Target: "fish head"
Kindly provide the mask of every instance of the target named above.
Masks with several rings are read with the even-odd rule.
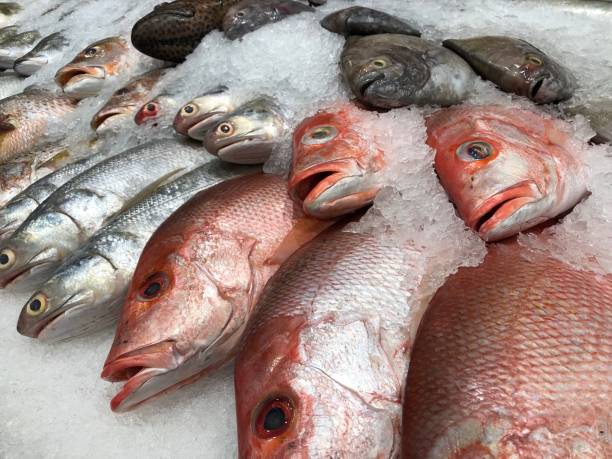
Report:
[[[558,204],[565,187],[574,186],[570,183],[560,183],[560,177],[573,167],[571,156],[565,149],[567,134],[556,130],[553,123],[530,111],[497,107],[473,107],[465,109],[452,109],[435,113],[427,119],[428,144],[436,151],[435,168],[440,180],[451,200],[468,226],[477,231],[482,238],[488,241],[500,240],[551,218],[550,211]]]
[[[56,341],[76,336],[84,332],[98,322],[107,319],[109,315],[117,310],[106,301],[109,297],[108,287],[114,284],[104,280],[115,277],[115,270],[106,260],[99,256],[94,255],[81,258],[74,262],[69,261],[61,267],[31,296],[22,309],[17,326],[17,331],[22,335],[46,341]]]
[[[65,94],[78,99],[95,96],[101,91],[107,78],[117,75],[125,61],[129,52],[129,46],[125,39],[118,37],[110,37],[91,44],[77,55],[70,63],[63,67],[56,73],[55,81],[63,90]]]
[[[305,120],[296,128],[293,138],[293,152],[292,167],[288,185],[290,194],[298,202],[302,203],[305,213],[320,218],[331,218],[354,211],[371,203],[381,186],[377,183],[376,174],[384,168],[385,162],[383,153],[373,141],[367,139],[366,134],[358,126],[358,108],[348,105],[335,112],[321,112]]]
[[[29,76],[35,73],[48,64],[51,59],[55,56],[59,56],[59,52],[69,44],[65,37],[61,33],[57,32],[46,37],[29,52],[15,61],[14,70],[21,75],[25,76]]]
[[[203,143],[209,152],[228,162],[240,164],[260,164],[266,161],[286,130],[286,122],[278,107],[267,98],[260,98],[242,105],[225,117],[212,129],[207,132]]]
[[[356,38],[352,36],[348,39],[341,58],[341,64],[344,76],[352,91],[363,103],[373,106],[384,108],[394,108],[406,105],[414,93],[424,87],[430,78],[430,70],[422,55],[405,46],[398,42],[419,38],[393,34],[382,34]]]
[[[110,381],[126,381],[124,386],[111,401],[112,411],[126,411],[153,397],[183,385],[219,364],[216,352],[220,347],[229,346],[232,338],[227,329],[234,316],[233,301],[234,287],[221,285],[216,282],[224,269],[233,276],[244,277],[226,263],[218,263],[221,271],[215,271],[214,262],[203,266],[190,255],[204,244],[232,244],[223,238],[215,242],[201,240],[198,236],[186,246],[182,236],[170,236],[162,226],[149,242],[142,255],[132,281],[116,332],[115,339],[103,368],[102,377]],[[240,250],[233,246],[228,246],[228,250]]]
[[[244,2],[241,2],[229,8],[224,17],[222,27],[226,36],[232,40],[239,38],[257,29],[262,25],[268,23],[270,13],[266,9],[255,3]]]
[[[235,109],[234,103],[231,96],[227,92],[227,88],[220,87],[210,92],[192,100],[181,108],[174,119],[174,128],[180,134],[190,137],[194,139],[204,141],[207,132],[229,113]]]
[[[134,119],[135,123],[139,126],[145,124],[157,127],[161,120],[171,119],[171,114],[176,108],[178,104],[175,98],[169,95],[162,94],[144,103],[136,113]]]
[[[9,37],[2,41],[0,48],[0,68],[5,70],[13,68],[15,60],[23,55],[30,50],[41,37],[38,31],[26,31]]]
[[[576,88],[576,81],[574,76],[545,54],[534,48],[524,52],[521,56],[522,62],[518,63],[518,73],[523,80],[523,84],[530,99],[537,103],[544,104],[551,103],[567,99],[572,96]]]

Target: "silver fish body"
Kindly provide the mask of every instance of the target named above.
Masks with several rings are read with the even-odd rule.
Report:
[[[119,154],[105,160],[66,183],[52,194],[46,201],[33,212],[12,236],[1,244],[0,257],[0,286],[14,285],[28,279],[37,282],[47,275],[74,251],[114,217],[145,197],[161,185],[210,160],[209,155],[201,149],[173,140],[163,140],[142,145]]]
[[[13,67],[15,72],[23,76],[30,76],[37,72],[46,65],[53,59],[62,55],[62,50],[68,46],[68,40],[59,32],[47,36],[40,41],[32,50],[16,60]]]
[[[225,180],[257,171],[257,167],[244,167],[226,164],[216,159],[161,187],[152,194],[120,215],[94,235],[89,241],[70,257],[30,299],[23,308],[18,324],[18,331],[24,335],[43,340],[65,339],[95,331],[116,320],[137,264],[145,245],[153,233],[178,207],[186,202],[195,194]],[[34,311],[29,306],[37,300],[45,306]]]

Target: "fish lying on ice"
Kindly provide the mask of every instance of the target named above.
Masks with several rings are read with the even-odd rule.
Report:
[[[275,175],[257,174],[227,181],[200,193],[176,212],[156,231],[146,246],[138,263],[112,346],[102,373],[103,379],[126,382],[110,404],[114,411],[126,411],[155,396],[188,383],[217,368],[232,357],[248,318],[269,278],[292,252],[324,230],[330,224],[304,216],[286,193],[286,181]]]
[[[197,140],[204,141],[207,132],[211,129],[224,117],[235,109],[235,100],[225,86],[220,86],[192,100],[183,106],[176,115],[174,122],[174,128],[179,133]]]
[[[174,62],[182,62],[197,46],[205,35],[214,30],[221,29],[223,17],[228,8],[238,0],[178,0],[169,3],[165,2],[155,7],[153,11],[139,20],[134,26],[131,33],[131,39],[134,47],[144,54],[159,59]]]
[[[288,126],[282,110],[275,101],[267,97],[261,97],[241,105],[219,121],[214,128],[209,130],[205,135],[204,144],[208,151],[225,161],[240,164],[261,164],[266,161],[287,130]]]
[[[612,99],[597,99],[590,100],[582,104],[568,106],[563,108],[563,113],[574,116],[579,114],[587,118],[592,128],[597,134],[591,141],[598,143],[608,143],[612,141]]]
[[[92,119],[91,124],[92,129],[99,135],[110,132],[127,123],[132,123],[135,111],[149,98],[151,92],[155,85],[165,73],[165,69],[157,69],[139,76],[133,79],[125,86],[115,92],[104,106],[96,113]]]
[[[354,6],[337,11],[325,17],[320,23],[326,29],[332,32],[346,36],[355,35],[371,35],[387,33],[394,34],[401,34],[417,36],[421,35],[417,29],[401,19],[389,14],[373,9],[360,6]]]
[[[537,103],[543,104],[557,102],[570,98],[576,89],[576,80],[570,71],[540,50],[524,40],[503,36],[485,36],[466,39],[450,39],[443,42],[444,46],[457,53],[469,63],[479,75],[491,81],[504,91],[527,97]]]
[[[225,14],[222,23],[222,27],[226,36],[231,40],[235,40],[268,24],[280,21],[286,17],[304,12],[313,12],[314,8],[306,4],[293,0],[241,0],[240,2],[230,7]]]
[[[30,76],[36,73],[51,61],[60,58],[63,54],[63,50],[68,46],[68,42],[64,36],[60,33],[54,33],[42,39],[30,52],[15,60],[13,68],[15,72],[23,76]]]
[[[532,253],[515,243],[492,245],[483,264],[475,268],[462,268],[436,293],[418,331],[408,374],[404,404],[402,458],[530,458],[553,457],[599,458],[612,457],[611,413],[612,393],[612,278],[574,269],[543,254]]]
[[[127,41],[120,37],[109,37],[91,44],[79,53],[70,63],[59,69],[55,76],[55,81],[67,95],[80,99],[95,96],[99,94],[111,78],[115,77],[126,70],[133,58],[131,50]]]
[[[139,126],[143,125],[155,127],[164,127],[171,126],[173,119],[178,108],[179,104],[176,98],[169,94],[163,93],[144,103],[140,109],[136,113],[134,119],[135,123]]]
[[[497,106],[470,106],[437,111],[426,120],[429,145],[436,151],[435,168],[442,184],[464,221],[484,239],[490,241],[502,239],[551,219],[570,209],[587,195],[585,170],[578,150],[568,134],[569,129],[562,121],[547,119],[529,110]]]
[[[133,274],[145,245],[155,230],[180,206],[198,192],[226,180],[257,171],[259,168],[230,165],[215,159],[161,187],[151,195],[121,214],[97,233],[57,269],[49,279],[31,297],[22,310],[17,328],[22,335],[47,341],[65,339],[98,330],[117,320]]]
[[[447,106],[459,103],[466,98],[473,86],[476,76],[472,69],[463,59],[447,49],[434,43],[413,36],[398,34],[379,34],[360,37],[353,36],[348,38],[341,56],[341,67],[344,78],[356,98],[361,102],[372,107],[393,108],[411,105],[434,105]]]
[[[73,113],[77,102],[72,98],[61,95],[57,95],[47,90],[34,87],[29,87],[19,94],[0,100],[0,162],[5,162],[29,152],[36,147],[45,142],[46,135],[50,125],[59,123],[68,116]]]
[[[0,244],[0,287],[30,282],[29,287],[49,273],[112,218],[150,193],[161,184],[181,175],[209,160],[208,155],[200,149],[171,140],[153,142],[136,147],[102,161],[61,186],[38,207],[12,235]]]
[[[373,200],[381,187],[380,174],[384,171],[386,164],[384,153],[371,138],[371,134],[358,127],[360,110],[351,104],[346,104],[334,110],[322,111],[301,122],[294,132],[292,167],[288,185],[290,194],[297,202],[302,203],[304,212],[319,218],[333,218],[369,205]]]
[[[0,43],[0,71],[13,68],[16,60],[30,51],[41,37],[40,33],[36,31],[28,31],[12,35],[7,35]]]
[[[22,7],[18,3],[12,2],[0,2],[0,25],[4,24],[11,20],[14,16],[22,10]]]
[[[409,303],[408,299],[421,278],[412,267],[412,260],[422,260],[422,255],[411,249],[368,235],[339,231],[333,231],[318,238],[294,254],[270,281],[247,328],[235,365],[235,387],[240,458],[330,457],[389,458],[398,457],[400,444],[401,400],[411,347],[416,329],[427,303]],[[409,282],[406,275],[412,271],[415,278]]]

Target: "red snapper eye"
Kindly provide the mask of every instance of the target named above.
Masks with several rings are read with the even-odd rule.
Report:
[[[291,424],[294,414],[294,410],[293,403],[286,397],[278,396],[269,399],[260,405],[254,427],[254,431],[257,436],[262,439],[268,439],[276,437],[287,431]]]
[[[158,108],[156,104],[152,103],[148,103],[145,107],[145,112],[148,114],[154,115],[157,114],[158,110]]]
[[[155,299],[162,295],[167,288],[169,284],[169,280],[167,275],[163,273],[155,273],[147,278],[140,288],[139,293],[139,301],[150,301]]]

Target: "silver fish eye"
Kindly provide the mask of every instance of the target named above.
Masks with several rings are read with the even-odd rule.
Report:
[[[333,126],[318,126],[308,131],[302,138],[300,143],[307,145],[313,145],[326,143],[335,138],[338,134],[338,130]]]
[[[489,157],[493,152],[493,147],[489,143],[482,141],[471,141],[463,144],[457,148],[456,153],[459,158],[463,161],[470,162],[483,160]]]

